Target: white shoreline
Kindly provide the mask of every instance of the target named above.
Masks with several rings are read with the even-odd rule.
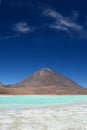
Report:
[[[53,106],[51,105],[47,107],[48,106],[41,107],[39,106],[35,108],[36,107],[30,108],[14,110],[12,110],[5,112],[0,112],[0,129],[3,130],[20,130],[18,129],[25,130],[86,130],[87,126],[87,101],[80,101],[72,104],[71,106],[71,104],[60,106],[62,105],[55,105]]]
[[[0,95],[1,96],[87,96],[87,95]]]

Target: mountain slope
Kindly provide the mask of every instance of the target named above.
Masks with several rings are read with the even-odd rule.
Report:
[[[52,69],[45,68],[43,69],[42,69],[34,73],[30,76],[21,82],[17,84],[16,85],[20,87],[27,87],[31,86],[35,87],[48,86],[53,86],[62,87],[73,88],[71,87],[75,88],[73,87],[77,88],[81,88],[79,85],[65,77],[59,74],[54,71],[50,70]]]
[[[38,71],[37,71],[30,76],[24,80],[16,84],[11,86],[9,89],[13,88],[11,89],[13,89],[13,94],[41,94],[46,95],[49,94],[47,95],[51,94],[54,95],[69,94],[67,95],[72,94],[87,94],[87,89],[84,88],[80,86],[71,80],[65,77],[60,74],[59,74],[52,70],[48,68],[44,68],[42,69]]]

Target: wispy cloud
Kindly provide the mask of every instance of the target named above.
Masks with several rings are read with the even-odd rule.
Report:
[[[0,36],[0,39],[9,39],[16,38],[20,36],[22,35],[20,34],[27,34],[34,31],[35,29],[35,27],[32,27],[27,24],[29,23],[23,22],[19,22],[11,26],[10,27],[8,31],[9,31],[11,35],[8,35]]]
[[[77,22],[74,20],[78,18],[78,13],[77,12],[73,12],[73,16],[71,17],[65,17],[61,14],[55,11],[56,10],[49,9],[45,11],[44,14],[45,16],[49,16],[53,18],[55,21],[54,23],[48,25],[49,27],[55,29],[59,30],[64,31],[70,34],[73,32],[78,32],[76,33],[80,34],[84,33],[86,37],[87,34],[83,26],[77,23]]]
[[[15,34],[17,35],[10,35],[4,36],[0,36],[0,39],[7,39],[5,40],[10,39],[16,38],[20,35]]]
[[[16,23],[13,27],[13,30],[19,33],[24,33],[22,34],[28,33],[33,31],[33,28],[28,25],[28,23],[24,22],[18,22],[20,23]]]

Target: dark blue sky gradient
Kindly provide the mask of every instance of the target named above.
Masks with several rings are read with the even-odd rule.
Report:
[[[25,78],[31,74],[35,71],[44,67],[47,67],[52,69],[60,73],[73,80],[81,85],[85,87],[87,87],[87,6],[87,1],[85,0],[65,0],[51,0],[3,0],[1,1],[0,10],[0,82],[1,82],[5,84],[12,84],[20,81]],[[55,14],[55,12],[59,16],[55,18],[51,13]],[[50,10],[50,15],[48,10]],[[55,27],[52,26],[55,25]]]

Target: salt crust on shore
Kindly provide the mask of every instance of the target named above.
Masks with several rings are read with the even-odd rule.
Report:
[[[0,130],[87,130],[87,102],[80,101],[80,102],[75,103],[67,105],[61,105],[59,106],[57,105],[45,107],[39,107],[39,106],[35,108],[33,106],[33,108],[17,110],[1,111],[0,112]]]

